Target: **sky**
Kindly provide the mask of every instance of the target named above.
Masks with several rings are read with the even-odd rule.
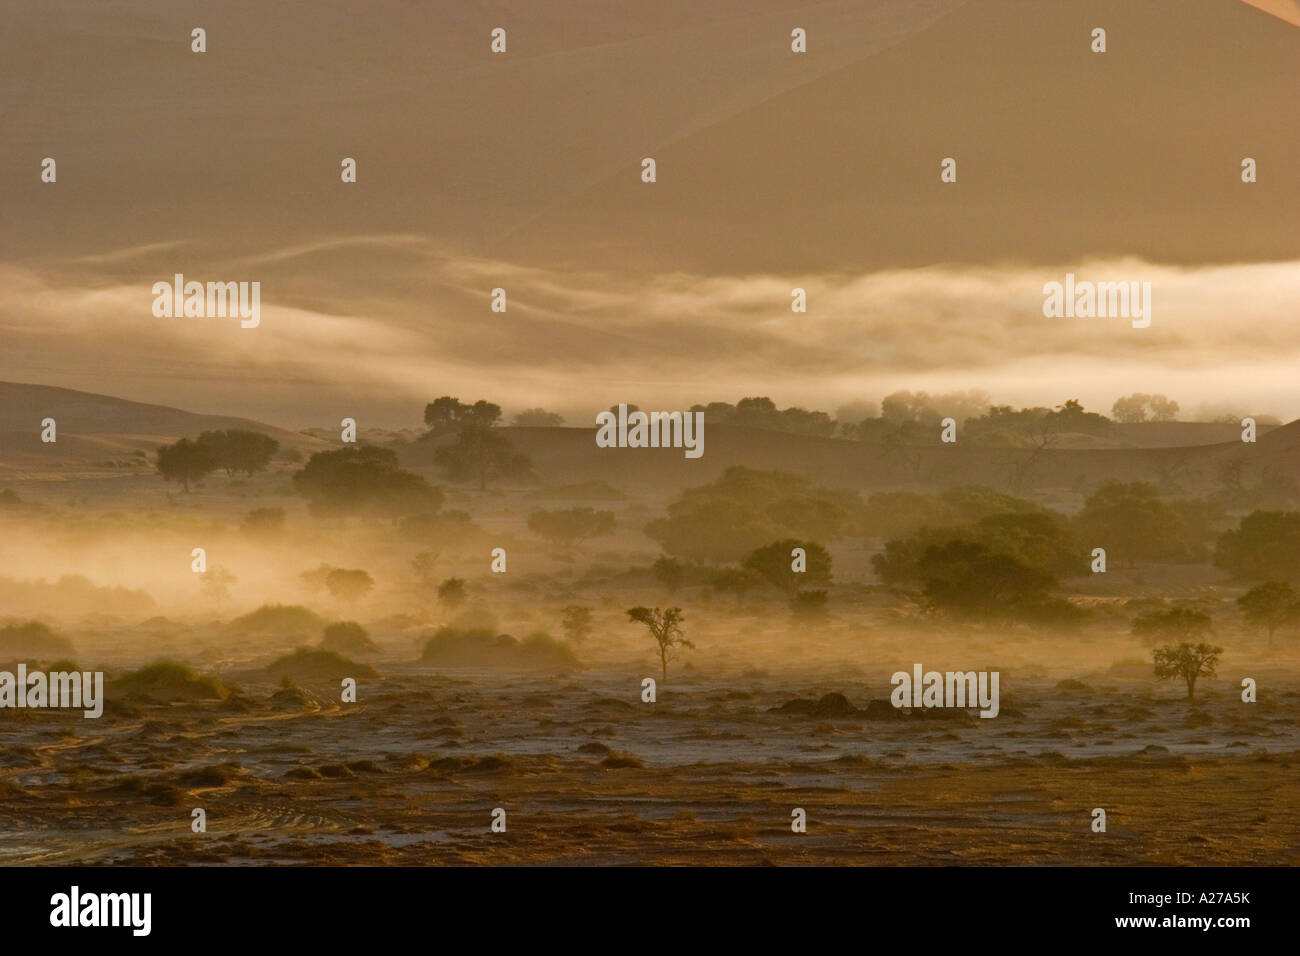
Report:
[[[418,425],[423,404],[443,394],[559,411],[578,424],[619,400],[668,409],[764,393],[780,404],[826,409],[898,390],[984,390],[1004,404],[1053,405],[1073,396],[1103,412],[1122,393],[1164,392],[1184,406],[1300,417],[1300,122],[1300,32],[1290,4],[1223,0],[984,0],[553,2],[196,3],[55,1],[44,6],[4,2],[0,113],[0,379],[56,385],[295,427],[330,424],[346,413],[373,425]],[[225,318],[155,318],[152,285],[179,272],[196,281],[259,281],[262,319],[255,330]],[[1152,322],[1043,316],[1043,285],[1078,280],[1151,283]],[[808,53],[790,52],[792,28],[806,29]],[[357,183],[340,182],[342,158],[357,160]],[[41,159],[56,158],[57,182],[41,183]],[[207,30],[207,52],[191,53],[191,29]],[[492,54],[490,30],[506,29],[507,52]],[[1107,29],[1107,52],[1090,52],[1093,28]],[[1241,182],[1242,158],[1256,159],[1258,182]],[[806,290],[807,313],[791,312],[791,289]],[[956,159],[957,182],[940,182],[943,158]],[[491,311],[492,289],[506,289],[507,312]],[[655,158],[657,182],[641,182],[643,158]]]

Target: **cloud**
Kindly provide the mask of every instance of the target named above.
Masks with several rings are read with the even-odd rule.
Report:
[[[540,405],[580,414],[623,400],[674,407],[765,393],[782,403],[831,409],[846,400],[902,388],[985,389],[1000,401],[1050,405],[1072,396],[1105,410],[1116,396],[1134,391],[1164,392],[1184,402],[1219,401],[1291,417],[1299,414],[1293,369],[1300,346],[1300,261],[1176,268],[1132,259],[1063,263],[1055,267],[951,266],[798,276],[657,274],[637,275],[552,270],[453,254],[415,236],[372,236],[303,244],[202,267],[181,264],[177,249],[156,249],[150,270],[120,279],[123,258],[107,254],[115,278],[106,281],[84,259],[61,265],[0,266],[0,377],[76,387],[280,421],[321,421],[341,402],[416,421],[423,402],[447,393],[520,407]],[[155,319],[150,312],[152,282],[176,271],[198,280],[262,281],[262,326],[247,331],[226,319]],[[1084,280],[1152,283],[1152,326],[1135,330],[1127,319],[1055,319],[1042,316],[1044,282],[1062,281],[1067,271]],[[490,312],[490,289],[507,289],[508,313]],[[791,312],[791,289],[807,290],[808,313]]]

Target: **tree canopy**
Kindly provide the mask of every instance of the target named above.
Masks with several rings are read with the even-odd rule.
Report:
[[[279,448],[279,442],[263,433],[238,429],[203,431],[198,438],[198,443],[208,448],[217,467],[223,469],[231,477],[239,471],[251,476],[256,472],[266,470],[272,457]]]
[[[549,542],[560,545],[572,545],[589,538],[600,537],[612,533],[615,527],[615,517],[612,511],[597,511],[585,506],[565,509],[549,510],[539,509],[532,512],[527,519],[527,525],[530,530]]]
[[[844,534],[852,516],[859,512],[862,504],[855,494],[812,487],[808,479],[781,471],[767,471],[733,465],[716,482],[687,489],[669,507],[667,517],[650,521],[645,530],[668,555],[715,563],[737,562],[764,544],[787,537],[821,541],[834,540]]]
[[[183,438],[171,445],[160,447],[157,452],[156,469],[166,481],[181,483],[185,492],[190,492],[192,482],[197,482],[217,468],[217,463],[210,449],[205,445]]]
[[[395,453],[391,450],[368,445],[349,445],[341,449],[313,454],[303,469],[293,475],[293,483],[297,492],[306,498],[313,513],[327,515],[351,515],[367,513],[394,519],[416,512],[437,511],[441,506],[442,492],[428,484],[425,479],[400,467]]]

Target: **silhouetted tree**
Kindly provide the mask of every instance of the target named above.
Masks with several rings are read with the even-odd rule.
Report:
[[[547,541],[561,545],[571,545],[588,538],[604,536],[612,533],[615,527],[615,513],[608,511],[597,511],[586,506],[566,509],[550,510],[540,509],[531,513],[527,520],[528,528]]]
[[[1238,598],[1236,602],[1248,622],[1266,629],[1270,646],[1276,630],[1280,625],[1300,619],[1300,600],[1295,589],[1287,583],[1278,581],[1269,581],[1254,587]]]
[[[658,608],[651,609],[643,606],[638,606],[627,610],[630,621],[644,624],[657,645],[661,656],[662,677],[666,682],[666,670],[667,662],[678,647],[693,648],[693,644],[685,638],[681,623],[684,617],[680,608],[674,607],[662,611]]]
[[[1214,556],[1214,563],[1241,578],[1299,580],[1300,576],[1300,511],[1256,511],[1242,518],[1237,529],[1229,530],[1219,537]]]
[[[204,476],[215,470],[217,464],[208,448],[184,438],[171,445],[160,447],[157,452],[157,469],[166,481],[181,482],[185,492],[190,493],[190,483],[199,481]]]
[[[725,568],[714,576],[712,583],[714,588],[723,591],[730,591],[735,594],[738,606],[743,604],[746,594],[753,588],[763,583],[764,578],[750,568]]]
[[[744,559],[743,565],[792,597],[801,588],[830,584],[832,560],[826,549],[816,542],[782,539],[757,549]],[[795,548],[803,548],[806,556],[806,569],[801,572],[793,570],[792,565],[795,559],[791,554]]]
[[[515,415],[512,420],[513,425],[520,427],[558,427],[564,425],[564,417],[539,407],[526,410]]]
[[[230,478],[237,472],[244,472],[249,476],[268,467],[272,457],[279,448],[279,442],[260,432],[236,429],[202,431],[196,443],[208,448],[217,467],[224,469]]]
[[[661,555],[654,563],[652,569],[655,578],[667,589],[670,594],[675,594],[685,581],[686,573],[686,567],[681,561]]]
[[[562,626],[568,639],[575,643],[579,643],[585,640],[593,630],[593,616],[590,608],[576,605],[565,606],[562,612]]]
[[[437,590],[439,601],[448,607],[453,609],[463,604],[467,598],[466,582],[462,579],[456,578],[450,578],[443,581],[439,586]]]
[[[426,426],[435,434],[457,430],[468,424],[491,427],[497,424],[502,414],[501,408],[497,405],[480,399],[472,405],[464,403],[451,396],[443,396],[425,406],[424,419]]]
[[[416,554],[411,561],[412,568],[416,575],[425,586],[432,586],[434,579],[434,570],[439,557],[438,552],[428,551],[423,551]]]
[[[455,443],[437,448],[434,458],[452,480],[477,480],[480,490],[486,489],[489,479],[526,477],[531,471],[531,461],[527,455],[517,451],[509,440],[489,424],[470,422],[460,426]]]
[[[1195,685],[1199,676],[1215,676],[1218,655],[1222,653],[1222,648],[1202,642],[1195,645],[1185,642],[1159,647],[1153,651],[1154,672],[1158,681],[1178,677],[1186,682],[1189,700],[1193,699]]]
[[[1173,608],[1166,610],[1159,610],[1143,613],[1134,619],[1131,629],[1135,636],[1153,642],[1163,639],[1178,643],[1190,643],[1210,636],[1212,632],[1212,620],[1208,614],[1186,608]]]
[[[221,566],[215,566],[199,576],[201,586],[206,596],[213,601],[219,611],[230,595],[230,586],[234,585],[238,579],[230,572]]]
[[[314,454],[303,469],[293,475],[294,488],[306,498],[313,513],[343,515],[367,512],[396,520],[403,515],[424,511],[438,511],[442,502],[442,491],[430,486],[425,479],[400,467],[396,455],[392,450],[366,445],[350,445],[341,449]]]
[[[374,586],[374,580],[368,573],[360,569],[349,569],[335,568],[328,573],[325,579],[325,586],[335,598],[350,603],[354,603],[364,597]]]

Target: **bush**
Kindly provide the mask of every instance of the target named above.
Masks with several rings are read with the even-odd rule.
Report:
[[[282,531],[285,525],[286,515],[285,509],[278,507],[259,508],[249,512],[241,522],[241,531],[252,534],[273,534]]]
[[[231,693],[218,678],[201,675],[185,664],[171,660],[161,659],[134,671],[126,673],[113,682],[114,689],[119,692],[161,701],[204,699],[225,700]]]
[[[527,528],[548,542],[559,545],[572,545],[589,538],[605,536],[611,534],[616,526],[613,512],[583,507],[567,509],[552,510],[538,509],[527,518]]]
[[[321,645],[322,649],[344,655],[378,654],[379,649],[370,638],[368,632],[358,623],[350,621],[332,623],[324,629]]]
[[[52,656],[75,653],[71,641],[53,631],[48,625],[34,619],[23,622],[10,622],[0,629],[0,654],[17,658],[32,658],[47,659]]]
[[[252,634],[256,633],[283,636],[305,635],[319,632],[324,623],[318,615],[306,607],[297,605],[283,605],[278,603],[273,605],[267,604],[232,621],[231,629],[239,633]]]
[[[538,632],[521,641],[507,634],[497,634],[487,629],[461,629],[445,626],[437,630],[425,644],[420,659],[420,663],[444,666],[472,666],[530,669],[574,669],[580,663],[570,646],[542,632]]]
[[[377,672],[367,665],[355,662],[335,652],[317,648],[301,647],[287,655],[283,656],[264,668],[269,676],[292,680],[324,680],[335,681],[350,677],[377,677]]]

